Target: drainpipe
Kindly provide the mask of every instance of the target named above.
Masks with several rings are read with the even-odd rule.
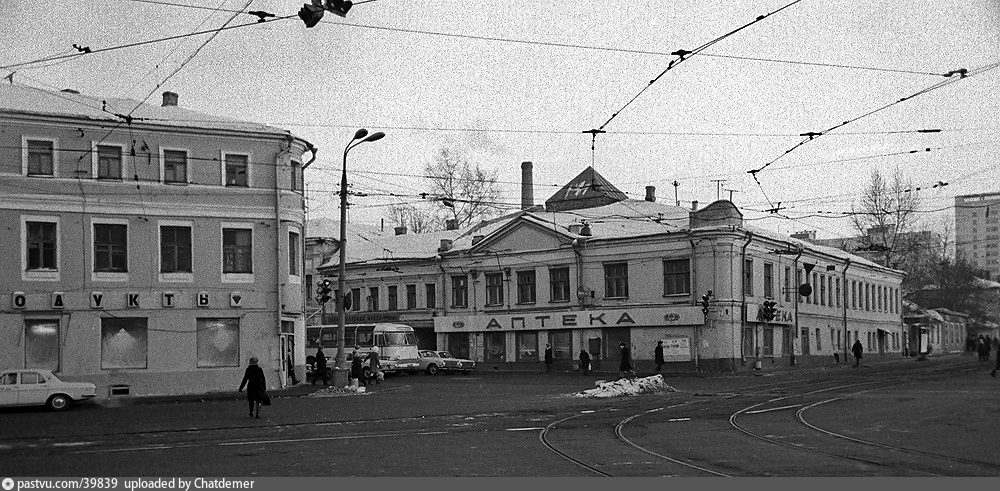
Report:
[[[847,357],[848,353],[847,342],[846,338],[848,330],[848,296],[847,271],[853,262],[848,257],[843,273],[844,291],[843,289],[844,297],[843,322],[844,330],[844,360],[846,363],[848,359]]]
[[[578,239],[574,239],[572,243],[573,250],[575,254],[577,283],[577,291],[585,294],[588,292],[583,289],[582,277],[583,263],[582,251],[583,243]],[[584,296],[577,295],[580,309],[584,311],[585,305]]]
[[[795,344],[794,340],[798,338],[799,334],[799,308],[800,296],[798,292],[799,285],[795,284],[792,293],[794,300],[794,305],[792,347],[790,355],[790,363],[793,367],[795,364]],[[797,254],[794,260],[792,273],[793,277],[797,279],[797,267],[803,251],[803,249],[800,245],[797,249]]]
[[[697,294],[699,291],[696,271],[696,243],[692,238],[690,230],[688,233],[688,239],[691,246],[690,272],[692,296],[692,300],[695,304],[698,298]],[[700,330],[701,326],[696,325],[694,329],[694,341],[695,345],[694,362],[696,372],[700,372],[700,367],[699,363],[700,355]],[[708,324],[710,320],[706,312],[704,324]]]
[[[742,335],[744,334],[746,326],[747,309],[746,290],[746,275],[744,270],[745,266],[746,252],[747,248],[752,240],[753,234],[747,230],[747,241],[742,247],[742,251],[741,255],[742,259],[741,266],[741,293],[742,297],[741,312],[741,330],[740,337],[741,353],[745,360],[745,354],[742,350],[744,344],[742,340]],[[761,370],[761,363],[758,354],[759,347],[757,341],[756,328],[755,326],[753,337],[755,352],[755,363],[754,370]]]
[[[442,264],[443,260],[442,256],[438,254],[435,259],[438,266],[441,272],[441,282],[442,316],[448,316],[447,288],[447,274]]]
[[[276,262],[275,266],[276,302],[276,325],[278,330],[280,343],[281,322],[282,314],[281,302],[283,297],[282,292],[283,284],[281,280],[282,276],[280,272],[281,266],[285,261],[281,261],[281,236],[280,195],[279,184],[281,181],[279,178],[281,165],[275,165],[274,201],[275,225],[275,254]],[[276,161],[281,158],[284,154],[291,154],[292,142],[290,135],[288,138],[288,147],[280,151],[276,157]],[[283,364],[284,353],[279,353],[277,366],[280,375],[280,368]],[[281,376],[279,388],[285,387],[287,376]]]

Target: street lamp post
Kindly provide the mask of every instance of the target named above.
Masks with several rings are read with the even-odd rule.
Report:
[[[382,132],[377,132],[369,135],[367,130],[362,128],[355,133],[354,137],[344,149],[340,192],[340,230],[338,288],[336,299],[338,309],[337,352],[334,373],[334,386],[342,387],[347,385],[348,380],[347,373],[345,346],[345,323],[346,319],[345,304],[346,293],[345,274],[346,250],[346,220],[347,198],[347,155],[350,150],[361,143],[379,140],[386,135]]]

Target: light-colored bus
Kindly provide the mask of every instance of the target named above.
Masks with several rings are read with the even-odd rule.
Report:
[[[410,326],[391,323],[373,323],[369,324],[345,324],[345,345],[346,360],[351,361],[355,355],[365,357],[377,348],[382,371],[388,374],[404,371],[415,374],[419,369],[419,358],[416,335]],[[319,346],[323,347],[325,355],[328,359],[328,366],[332,368],[337,352],[337,325],[314,325],[307,327],[306,337],[307,361],[315,354],[315,349]]]

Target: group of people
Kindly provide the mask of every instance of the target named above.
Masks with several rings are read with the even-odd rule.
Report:
[[[619,345],[619,373],[621,377],[627,377],[635,375],[631,354],[629,349],[623,341]],[[579,356],[579,370],[584,375],[591,373],[591,359],[590,355],[586,349],[581,349]],[[654,360],[656,373],[660,373],[665,362],[664,355],[664,350],[662,341],[658,341],[654,351]],[[551,363],[549,356],[549,350],[547,344],[546,357],[547,372]]]
[[[967,348],[971,350],[973,346],[978,355],[979,361],[989,361],[991,351],[998,349],[998,345],[1000,342],[996,337],[985,336],[981,334],[973,340],[972,336],[967,343]]]

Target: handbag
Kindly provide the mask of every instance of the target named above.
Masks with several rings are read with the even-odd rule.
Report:
[[[263,406],[270,406],[271,404],[271,399],[269,395],[266,394],[265,393],[261,402]]]

